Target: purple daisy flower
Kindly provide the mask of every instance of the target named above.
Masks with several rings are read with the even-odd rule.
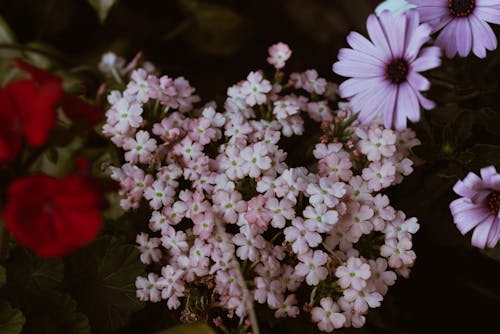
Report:
[[[383,118],[384,125],[388,128],[394,127],[399,130],[406,129],[407,119],[413,122],[420,121],[420,104],[426,109],[433,109],[435,103],[423,97],[420,91],[429,90],[430,82],[419,73],[439,66],[441,62],[440,58],[441,52],[438,47],[421,48],[430,38],[431,27],[426,24],[419,24],[419,16],[417,11],[411,11],[393,18],[389,11],[383,11],[378,18],[374,13],[368,17],[367,28],[371,41],[356,32],[351,32],[347,37],[347,41],[352,49],[344,48],[339,51],[338,57],[339,61],[333,64],[333,71],[338,74],[350,78],[341,84],[339,88],[339,96],[350,99],[350,108],[355,112],[359,112],[358,118],[362,124],[366,124],[379,115]]]
[[[487,246],[491,248],[496,246],[499,240],[500,236],[500,175],[493,166],[480,169],[481,178],[472,172],[467,175],[463,180],[459,180],[452,189],[463,198],[457,199],[450,203],[450,209],[454,218],[455,223],[462,234],[465,234],[474,229],[472,237],[472,245],[481,248]]]
[[[467,56],[472,50],[475,55],[481,58],[486,57],[486,50],[494,50],[497,46],[497,39],[492,29],[486,22],[500,24],[500,0],[410,0],[408,1],[416,6],[421,16],[422,22],[430,24],[434,32],[442,30],[436,40],[436,45],[440,46],[446,52],[446,56],[450,58],[454,57],[457,53],[462,57]]]

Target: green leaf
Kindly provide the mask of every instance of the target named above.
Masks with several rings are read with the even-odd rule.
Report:
[[[11,307],[9,303],[5,301],[0,301],[0,333],[5,334],[19,334],[23,329],[25,322],[25,318],[20,310]]]
[[[14,34],[7,23],[3,18],[4,17],[0,16],[0,43],[15,43],[15,38]]]
[[[27,322],[22,334],[38,334],[42,333],[51,334],[64,334],[68,333],[75,334],[90,334],[90,327],[88,319],[85,315],[77,311],[77,304],[69,295],[55,291],[47,291],[43,292],[36,292],[31,295],[29,301],[27,299],[25,303],[29,302],[29,305],[25,306]]]
[[[500,165],[500,146],[495,145],[483,144],[478,144],[473,146],[469,151],[474,154],[475,157],[470,166],[472,170],[473,169],[477,169],[488,166],[493,165]]]
[[[0,289],[6,282],[6,271],[4,267],[0,265]]]
[[[49,259],[39,258],[24,248],[18,247],[13,253],[6,264],[7,273],[9,273],[6,287],[8,292],[17,295],[21,292],[37,291],[55,288],[59,286],[63,278],[64,272],[64,265],[61,259]]]
[[[118,0],[88,0],[88,3],[93,7],[97,14],[102,24],[105,21],[111,9],[115,4]]]
[[[156,334],[214,334],[216,333],[211,327],[206,324],[202,323],[193,323],[195,324],[190,324],[180,325],[170,328],[170,329],[155,333]]]
[[[135,246],[127,244],[112,236],[104,236],[85,248],[80,250],[68,259],[67,266],[68,283],[73,295],[79,303],[80,309],[88,315],[93,328],[100,331],[112,331],[124,326],[127,322],[131,313],[138,311],[143,307],[143,303],[138,300],[136,296],[135,281],[137,276],[144,275],[145,267],[139,260],[139,253]]]

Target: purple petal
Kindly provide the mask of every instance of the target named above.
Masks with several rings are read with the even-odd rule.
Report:
[[[382,112],[383,112],[383,108],[385,103],[389,99],[392,92],[395,92],[396,88],[392,85],[388,83],[383,83],[379,87],[374,93],[369,101],[370,103],[365,104],[361,110],[359,117],[360,121],[364,124],[370,121],[376,116]]]
[[[489,217],[476,227],[473,233],[471,243],[476,247],[484,249],[484,248],[486,244],[489,232],[492,226],[492,224],[495,219],[496,218],[492,215]]]
[[[377,48],[383,51],[384,54],[393,58],[392,53],[390,47],[386,38],[383,30],[381,26],[381,22],[375,14],[370,14],[367,20],[367,29],[371,40],[375,46]],[[384,11],[381,16],[380,20],[384,19],[388,19],[392,15],[386,11]]]
[[[421,50],[417,59],[411,63],[413,70],[420,72],[428,70],[434,68],[441,66],[441,49],[438,47],[428,47]]]
[[[395,108],[397,99],[398,89],[392,89],[388,94],[385,100],[386,100],[382,107],[382,109],[384,125],[386,128],[391,128],[393,123],[393,117],[395,112]]]
[[[417,122],[420,118],[420,109],[417,97],[409,84],[401,84],[399,90],[395,121],[396,125],[396,129],[401,131],[406,129],[406,118],[410,119],[413,122]]]
[[[443,29],[437,38],[435,44],[445,50],[447,58],[452,58],[456,55],[457,51],[456,39],[455,35],[457,31],[457,19],[454,19]]]
[[[355,50],[362,52],[368,55],[371,55],[377,58],[383,62],[385,62],[390,59],[389,55],[385,54],[380,50],[375,47],[367,38],[358,33],[353,31],[348,34],[347,39],[348,44]]]
[[[424,77],[418,73],[412,70],[409,74],[407,79],[409,83],[415,90],[420,91],[425,91],[429,89],[430,87],[430,82]]]
[[[425,24],[419,26],[414,30],[407,42],[405,53],[405,57],[407,60],[412,61],[416,58],[419,52],[422,47],[430,38],[431,29],[429,25]]]
[[[456,43],[459,55],[462,57],[466,57],[470,52],[472,48],[472,29],[468,18],[463,18],[461,19],[456,19],[456,29],[455,35],[456,39]]]
[[[481,223],[486,219],[492,216],[491,212],[486,208],[481,206],[477,206],[463,199],[458,199],[450,203],[450,209],[452,213],[455,223],[459,231],[464,235]]]
[[[459,195],[470,199],[474,197],[477,193],[477,190],[474,190],[469,187],[461,180],[460,180],[454,185],[453,190],[454,192]]]
[[[352,78],[345,81],[340,85],[338,89],[339,95],[343,98],[349,98],[360,93],[369,89],[374,86],[379,85],[383,82],[383,79],[376,77],[378,78]]]
[[[357,50],[355,50],[348,48],[342,48],[341,50],[340,48],[338,55],[338,60],[343,61],[356,60],[354,61],[370,64],[376,66],[384,67],[385,66],[384,62],[377,58],[373,56]]]
[[[496,24],[500,24],[500,8],[490,7],[481,7],[477,6],[475,12],[474,10],[474,15],[478,17],[479,19],[492,23]]]
[[[487,246],[491,248],[495,247],[498,242],[500,238],[500,220],[498,217],[494,217],[494,219],[492,223],[492,226],[488,235],[487,242]]]
[[[336,74],[347,77],[359,77],[366,78],[384,76],[385,69],[379,66],[375,66],[370,64],[358,62],[351,60],[342,60],[344,61],[339,61],[333,64],[333,70]]]
[[[492,50],[496,49],[497,45],[497,40],[495,35],[491,27],[485,22],[478,18],[474,15],[470,15],[469,19],[473,33],[473,43],[472,48],[475,55],[480,58],[486,58],[486,50]]]
[[[417,97],[419,101],[419,102],[425,110],[430,110],[434,108],[436,103],[424,97],[420,92],[416,92]]]

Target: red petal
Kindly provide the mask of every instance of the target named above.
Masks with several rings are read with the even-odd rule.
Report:
[[[81,99],[77,97],[67,94],[63,96],[62,104],[64,111],[69,118],[74,119],[83,119],[88,121],[92,125],[97,125],[101,121],[102,115],[101,111],[96,107],[92,105],[87,103]]]

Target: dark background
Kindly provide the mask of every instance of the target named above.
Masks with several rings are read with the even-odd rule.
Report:
[[[224,96],[228,86],[244,78],[249,71],[266,67],[267,47],[279,40],[289,44],[294,53],[287,69],[300,71],[315,67],[323,77],[340,82],[331,71],[338,49],[346,45],[345,36],[352,29],[364,32],[364,21],[379,1],[361,0],[289,0],[206,1],[184,0],[175,1],[147,0],[143,1],[121,0],[111,11],[103,25],[85,0],[0,0],[0,13],[16,34],[19,44],[43,50],[53,58],[58,66],[69,68],[84,65],[95,66],[103,52],[111,49],[130,60],[139,50],[151,61],[171,76],[184,75],[205,100]],[[451,220],[448,205],[455,197],[450,189],[457,178],[463,176],[464,169],[450,175],[442,171],[450,169],[437,158],[433,162],[420,168],[399,187],[390,191],[391,200],[396,208],[404,210],[410,216],[417,216],[422,227],[413,240],[418,260],[409,280],[399,279],[386,298],[381,309],[372,311],[367,327],[359,332],[382,333],[426,333],[431,332],[482,333],[497,332],[500,308],[499,267],[497,260],[469,246],[470,235],[463,237],[458,233]],[[165,310],[156,305],[136,314],[123,332],[143,332],[155,327],[153,317],[164,315]],[[486,140],[491,144],[499,144],[498,134],[489,137],[471,136],[470,142]],[[279,322],[272,331],[276,333],[295,331],[285,322]],[[491,75],[498,76],[498,67],[494,67]]]

